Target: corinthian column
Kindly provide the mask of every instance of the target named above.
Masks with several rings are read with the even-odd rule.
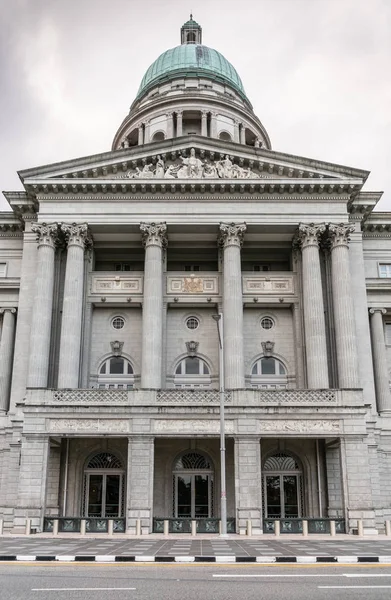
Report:
[[[177,121],[177,126],[176,137],[181,137],[183,134],[183,111],[176,111]]]
[[[202,111],[201,112],[201,135],[205,137],[207,137],[207,118],[208,112],[204,110]]]
[[[349,234],[354,231],[354,226],[343,224],[329,224],[329,232],[331,240],[332,282],[332,288],[337,356],[339,388],[354,388],[359,387],[358,370],[358,364],[353,301],[351,293],[351,280],[349,262]]]
[[[305,333],[307,366],[307,384],[310,389],[327,388],[329,387],[325,322],[321,274],[319,254],[319,239],[326,228],[325,224],[299,224],[299,237],[302,249],[302,275]]]
[[[84,280],[84,250],[88,235],[88,224],[62,224],[61,228],[67,239],[67,257],[65,277],[63,311],[61,333],[59,363],[58,388],[78,388],[79,384],[80,353],[81,347],[82,323]]]
[[[383,323],[383,316],[387,311],[382,308],[371,308],[369,312],[371,316],[370,322],[371,326],[372,347],[377,405],[377,409],[379,413],[391,411],[391,396],[389,386],[389,379]]]
[[[144,141],[144,134],[143,129],[143,125],[142,123],[138,125],[138,145],[143,145]]]
[[[37,234],[38,242],[38,259],[36,278],[36,284],[30,336],[30,354],[27,387],[46,388],[48,379],[49,359],[53,297],[55,248],[58,232],[58,224],[33,224],[31,230]]]
[[[246,224],[226,224],[220,223],[220,237],[219,241],[223,248],[223,302],[224,324],[224,356],[225,384],[228,389],[245,388],[244,369],[243,340],[243,308],[242,293],[241,260],[240,251],[246,229]]]
[[[157,389],[162,387],[161,377],[162,373],[163,313],[163,249],[167,244],[166,223],[141,223],[140,228],[142,233],[145,250],[144,287],[142,318],[142,352],[141,387]]]
[[[2,327],[0,345],[0,411],[8,411],[12,369],[14,344],[15,326],[15,318],[16,308],[1,308],[0,312],[3,316],[3,320]]]

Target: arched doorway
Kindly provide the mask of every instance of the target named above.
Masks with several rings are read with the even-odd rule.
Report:
[[[173,516],[177,518],[209,518],[213,517],[213,492],[214,470],[212,462],[205,454],[195,451],[187,451],[175,460],[173,471],[173,489],[174,493],[173,504]]]
[[[303,485],[302,481],[303,477],[302,469],[297,459],[284,452],[279,452],[267,458],[264,464],[263,471],[263,494],[264,518],[295,518],[303,516]]]
[[[84,470],[83,517],[115,518],[123,516],[124,512],[124,485],[125,471],[121,462],[115,455],[108,452],[100,452],[90,458]]]

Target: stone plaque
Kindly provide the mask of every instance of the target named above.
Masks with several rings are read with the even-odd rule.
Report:
[[[169,276],[167,279],[167,293],[184,294],[218,294],[218,288],[217,277],[190,276],[182,277],[177,277]]]
[[[92,278],[92,282],[91,289],[92,293],[101,293],[118,294],[123,293],[142,294],[142,277],[126,276],[97,276],[95,273]]]
[[[173,420],[165,419],[163,420],[155,420],[153,424],[153,430],[157,433],[195,433],[216,434],[220,433],[220,420]],[[234,433],[234,425],[233,421],[226,421],[225,428],[226,433]]]
[[[340,432],[340,424],[338,420],[268,420],[259,422],[259,432],[282,433],[336,433]]]
[[[103,433],[129,433],[129,423],[127,420],[113,419],[51,419],[49,422],[49,431],[54,432],[73,432],[96,433],[98,434]]]
[[[268,277],[262,276],[243,276],[243,287],[244,293],[271,294],[292,294],[294,291],[293,280],[293,276],[272,276]]]

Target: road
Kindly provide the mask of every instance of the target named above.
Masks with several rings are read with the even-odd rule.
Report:
[[[352,566],[284,565],[273,566],[249,565],[188,565],[164,564],[157,566],[152,564],[136,566],[128,563],[101,564],[15,563],[2,563],[0,567],[0,598],[6,600],[179,600],[313,600],[342,600],[346,599],[363,600],[388,600],[391,596],[391,565],[381,567],[373,565]]]

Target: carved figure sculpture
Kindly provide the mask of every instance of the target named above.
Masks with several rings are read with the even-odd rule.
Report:
[[[226,154],[224,159],[216,162],[217,169],[219,177],[222,178],[231,178],[232,176],[232,168],[233,164],[228,155],[227,156]]]
[[[158,178],[164,178],[165,175],[164,170],[164,162],[160,155],[158,155],[157,160],[155,173],[155,177]]]
[[[137,166],[136,169],[136,173],[134,174],[134,178],[138,178],[149,179],[154,177],[154,174],[152,170],[153,166],[151,163],[146,163],[141,171]]]
[[[183,164],[182,168],[178,172],[178,178],[202,178],[203,164],[201,160],[196,158],[194,147],[190,151],[190,157],[188,158],[180,156]]]

